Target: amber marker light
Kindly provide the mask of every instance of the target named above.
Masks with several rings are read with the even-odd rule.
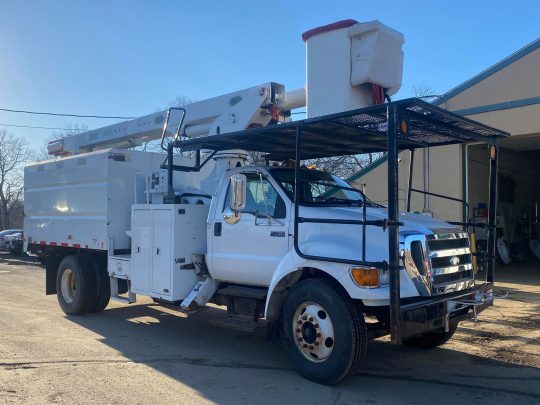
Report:
[[[375,288],[379,286],[379,274],[378,269],[374,268],[370,268],[352,267],[350,270],[351,277],[356,284],[361,287],[370,288]]]
[[[490,145],[490,159],[493,160],[495,159],[496,155],[496,147],[494,145]]]
[[[408,125],[406,120],[404,118],[401,122],[401,130],[405,135],[408,131]]]

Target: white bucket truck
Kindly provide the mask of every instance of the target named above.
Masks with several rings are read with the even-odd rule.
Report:
[[[307,88],[286,92],[283,85],[270,83],[61,139],[48,145],[50,153],[60,158],[25,167],[25,249],[41,255],[46,264],[46,294],[57,294],[61,308],[69,316],[102,311],[111,298],[133,304],[138,294],[189,311],[211,303],[227,306],[228,319],[241,318],[253,327],[261,317],[283,337],[290,360],[305,378],[332,385],[358,369],[366,353],[368,339],[391,333],[392,340],[426,348],[442,344],[453,335],[459,321],[487,306],[491,302],[492,262],[488,269],[488,283],[475,284],[469,235],[453,224],[397,210],[397,154],[400,150],[470,141],[485,141],[492,146],[491,166],[496,176],[497,138],[505,134],[454,115],[415,99],[385,104],[384,99],[400,89],[402,68],[402,35],[377,22],[362,23],[347,20],[309,31],[303,37],[307,45]],[[389,207],[377,204],[333,174],[303,167],[302,161],[326,156],[388,151],[389,161]],[[128,149],[160,137],[167,154]],[[267,166],[246,166],[246,151],[260,152],[267,157]],[[308,120],[290,121],[290,110],[307,105]]]

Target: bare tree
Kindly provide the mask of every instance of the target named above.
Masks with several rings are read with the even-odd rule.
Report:
[[[432,86],[424,82],[420,82],[422,83],[413,84],[411,88],[411,92],[413,96],[423,99],[425,101],[430,102],[435,101],[441,98],[436,92]]]
[[[88,126],[85,124],[71,124],[73,123],[65,125],[64,129],[60,130],[53,131],[52,136],[51,134],[50,140],[54,140],[63,138],[69,136],[78,134],[82,132],[88,131]]]
[[[315,164],[318,169],[330,172],[344,178],[347,178],[372,163],[376,160],[384,155],[383,153],[365,153],[367,154],[350,155],[331,157],[313,160],[314,161],[308,161],[307,164]]]
[[[194,99],[184,95],[178,95],[172,100],[171,100],[163,110],[168,108],[171,107],[183,107],[189,104],[191,104],[199,100],[195,99]]]
[[[30,155],[26,142],[23,138],[17,137],[9,133],[5,130],[0,130],[0,227],[4,229],[9,228],[13,222],[21,222],[11,216],[16,208],[20,207],[22,198],[23,188],[22,165],[29,159]]]
[[[10,217],[9,222],[9,228],[14,229],[23,229],[24,223],[24,203],[22,199],[18,199],[12,207],[8,217]]]

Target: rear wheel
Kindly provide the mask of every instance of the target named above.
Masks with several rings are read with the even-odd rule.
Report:
[[[363,316],[350,299],[329,281],[321,279],[307,279],[293,286],[285,298],[283,309],[283,338],[285,350],[296,369],[304,377],[318,383],[330,385],[336,383],[357,370],[364,358],[367,350],[367,335]]]
[[[95,280],[83,258],[79,256],[67,256],[62,261],[59,266],[56,280],[57,296],[60,306],[64,312],[69,315],[80,315],[88,312],[95,299],[96,289]]]
[[[408,339],[403,341],[403,344],[414,347],[428,349],[437,347],[444,344],[450,340],[456,331],[458,324],[449,324],[449,332],[431,332],[415,337]]]
[[[84,256],[85,264],[88,268],[91,276],[94,278],[95,288],[95,296],[93,300],[90,299],[88,312],[97,313],[103,311],[107,306],[110,300],[111,295],[110,290],[110,282],[106,265],[106,259],[100,257]]]

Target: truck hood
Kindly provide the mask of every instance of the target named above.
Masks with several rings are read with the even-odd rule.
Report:
[[[433,234],[435,229],[454,229],[455,226],[440,220],[432,218],[426,215],[417,214],[405,212],[400,212],[399,219],[404,225],[400,226],[400,232],[410,232],[426,234]],[[349,220],[362,220],[362,207],[300,207],[300,215],[305,217],[312,218],[338,219]],[[388,218],[388,209],[385,207],[366,207],[366,220],[380,220]]]

